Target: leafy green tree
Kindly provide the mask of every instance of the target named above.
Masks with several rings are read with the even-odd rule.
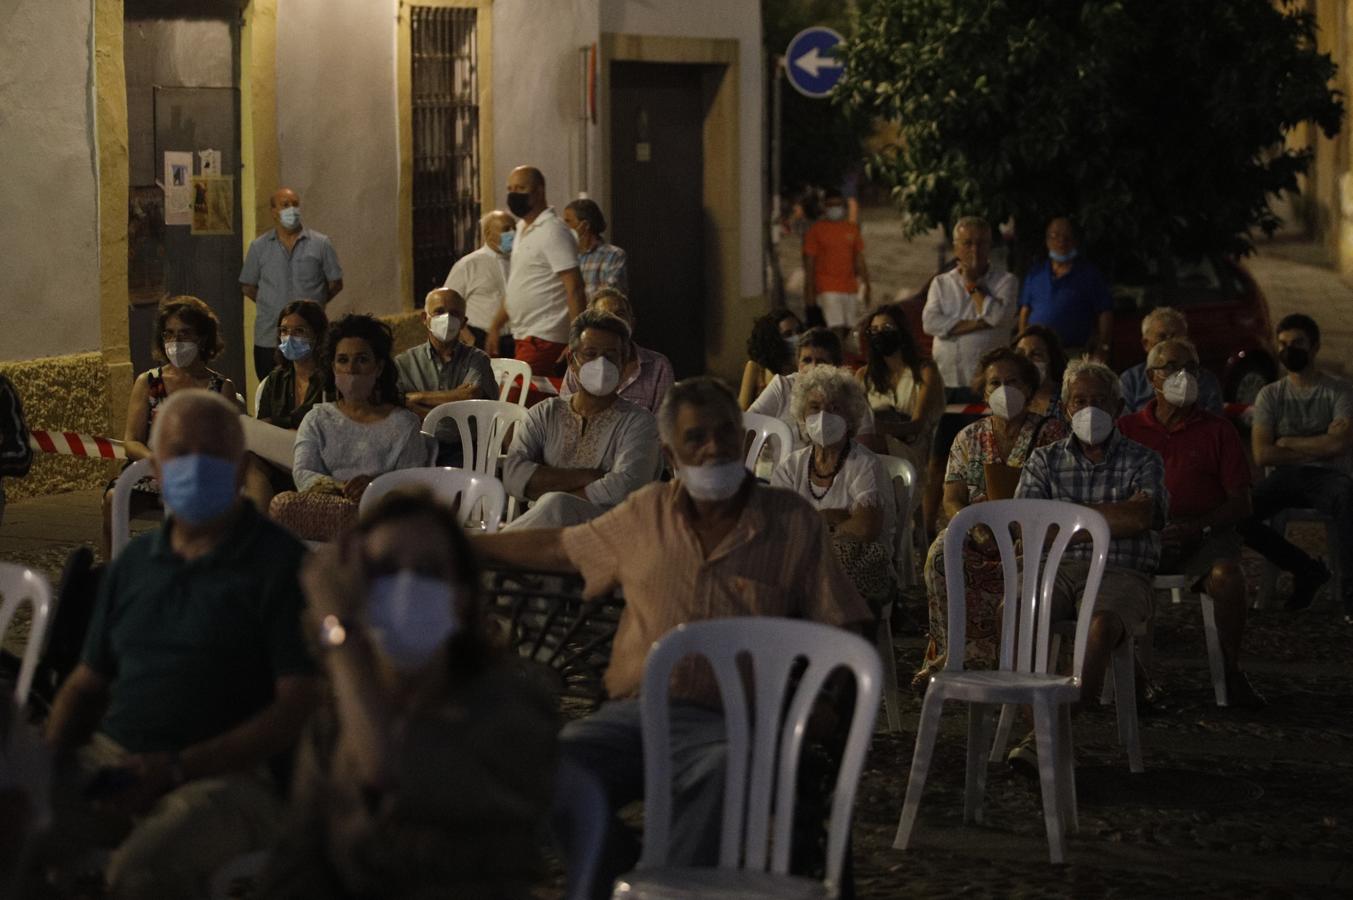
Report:
[[[1269,201],[1281,191],[1297,191],[1297,177],[1310,166],[1311,152],[1283,147],[1284,134],[1304,122],[1315,122],[1329,137],[1338,133],[1343,115],[1342,97],[1329,87],[1336,65],[1315,48],[1313,16],[1289,0],[858,0],[858,20],[845,50],[846,72],[835,98],[855,115],[897,123],[898,144],[871,160],[871,175],[889,186],[914,234],[972,212],[997,223],[1013,216],[1023,249],[1040,248],[1045,221],[1069,213],[1080,223],[1084,243],[1116,257],[1250,252],[1255,228],[1269,235],[1281,224]]]

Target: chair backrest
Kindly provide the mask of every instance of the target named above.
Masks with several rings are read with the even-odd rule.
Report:
[[[945,669],[962,670],[966,638],[966,603],[963,556],[964,539],[975,526],[986,525],[994,534],[1004,573],[1004,610],[1018,609],[1018,616],[1003,615],[999,669],[1006,671],[1048,672],[1054,582],[1067,545],[1078,531],[1088,532],[1092,540],[1090,567],[1078,614],[1072,674],[1079,679],[1091,619],[1105,564],[1110,540],[1108,524],[1101,514],[1087,507],[1067,502],[1035,499],[985,501],[965,507],[950,521],[944,540],[944,561],[948,595],[948,651]],[[1018,526],[1023,552],[1022,563],[1014,544],[1011,527]]]
[[[778,467],[794,449],[793,435],[788,425],[779,418],[744,411],[742,415],[745,432],[752,436],[745,463],[749,470],[754,471],[763,448],[769,439],[774,438],[773,449],[774,454],[773,465]]]
[[[111,536],[110,552],[114,560],[130,540],[131,494],[134,485],[143,478],[151,474],[151,464],[149,459],[140,459],[126,467],[117,479],[113,489],[110,512]]]
[[[44,650],[48,626],[54,612],[55,603],[48,580],[41,574],[27,567],[10,563],[0,563],[0,622],[0,636],[5,635],[17,611],[25,601],[32,605],[31,622],[13,697],[17,706],[22,709],[26,703],[39,659]]]
[[[261,405],[261,399],[264,394],[270,375],[265,375],[260,380],[256,388],[254,398],[254,410],[253,414],[254,418],[258,418]]]
[[[892,483],[896,515],[896,525],[894,533],[894,559],[898,567],[910,565],[909,549],[912,545],[915,513],[921,498],[917,489],[918,475],[914,464],[908,460],[888,454],[877,454],[886,474]]]
[[[515,403],[525,408],[529,390],[531,386],[532,373],[529,363],[522,360],[496,357],[491,360],[491,366],[499,387],[498,399],[506,402],[514,385],[520,384],[520,389]]]
[[[369,484],[359,503],[359,515],[371,508],[379,499],[392,490],[413,486],[421,486],[431,490],[440,502],[456,507],[462,524],[491,533],[496,532],[500,526],[506,503],[506,490],[496,477],[452,467],[430,467],[396,470],[380,475]]]
[[[438,424],[445,418],[450,417],[457,423],[462,448],[465,452],[464,468],[488,475],[496,475],[497,464],[504,451],[504,440],[510,427],[526,418],[527,412],[523,406],[493,400],[464,400],[441,404],[429,412],[424,421],[423,433],[435,436]]]
[[[660,867],[666,863],[671,823],[671,767],[668,693],[672,669],[687,656],[705,656],[717,677],[725,716],[727,759],[719,867],[788,874],[798,769],[807,721],[826,679],[838,669],[848,669],[855,677],[856,700],[833,795],[828,835],[826,884],[839,886],[856,787],[874,725],[881,692],[881,660],[872,644],[843,629],[800,620],[754,617],[735,617],[682,624],[655,643],[646,662],[641,698],[645,775],[645,836],[640,868]],[[748,698],[743,671],[750,671],[753,697]]]

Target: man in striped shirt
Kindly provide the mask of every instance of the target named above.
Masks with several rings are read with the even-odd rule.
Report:
[[[604,681],[610,699],[591,717],[570,723],[561,734],[561,752],[597,776],[614,811],[643,795],[643,757],[638,697],[646,655],[653,642],[683,622],[734,616],[774,616],[802,618],[856,630],[873,624],[872,614],[834,558],[823,520],[807,501],[792,492],[759,485],[743,467],[741,413],[732,392],[713,379],[694,378],[673,385],[657,415],[663,450],[678,474],[673,482],[650,484],[601,517],[571,528],[500,533],[477,538],[476,547],[483,557],[498,564],[582,573],[590,597],[623,588],[625,602]],[[711,865],[717,862],[725,760],[724,728],[715,683],[708,667],[687,659],[673,674],[671,722],[676,803],[669,857],[671,865]],[[637,856],[632,840],[626,845],[624,828],[614,821],[599,879],[624,873]]]

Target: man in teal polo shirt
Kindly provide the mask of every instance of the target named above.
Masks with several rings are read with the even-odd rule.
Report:
[[[108,568],[87,634],[83,659],[56,697],[45,736],[59,763],[67,764],[54,797],[56,820],[48,855],[60,859],[97,846],[114,847],[104,875],[113,897],[203,897],[210,873],[234,857],[269,845],[281,820],[282,800],[268,772],[268,762],[293,746],[319,695],[319,682],[300,630],[301,597],[297,577],[304,545],[238,497],[244,462],[244,440],[236,409],[217,395],[200,389],[176,392],[161,407],[150,436],[154,465],[171,518],[161,528],[136,538]]]

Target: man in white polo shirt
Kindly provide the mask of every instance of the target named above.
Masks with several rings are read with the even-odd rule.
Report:
[[[479,248],[457,260],[450,271],[443,286],[464,297],[467,311],[465,323],[473,335],[476,348],[498,356],[498,345],[486,346],[486,337],[495,317],[504,304],[509,267],[509,257],[515,237],[513,217],[501,210],[493,210],[480,219],[481,243]]]
[[[515,357],[531,365],[533,375],[548,376],[558,372],[567,345],[570,323],[587,305],[579,266],[576,240],[567,226],[546,203],[545,180],[541,172],[533,167],[522,166],[512,170],[507,183],[508,208],[518,219],[508,282],[505,309],[496,317],[489,335],[490,347],[505,322],[510,322],[515,344]]]

